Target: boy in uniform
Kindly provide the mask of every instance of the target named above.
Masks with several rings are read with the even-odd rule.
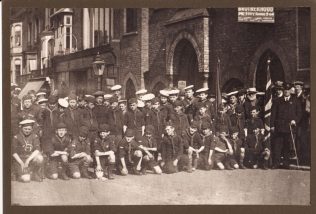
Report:
[[[51,140],[46,142],[43,149],[49,158],[48,169],[48,178],[56,180],[58,178],[58,174],[61,179],[65,180],[69,180],[69,178],[66,173],[68,169],[68,157],[69,155],[68,150],[69,146],[72,142],[71,138],[70,137],[67,133],[67,129],[65,124],[63,123],[59,123],[56,127],[56,132],[55,136],[52,137]]]
[[[201,127],[202,123],[206,123],[213,124],[213,121],[211,117],[207,112],[207,108],[205,104],[200,102],[195,105],[197,110],[196,114],[194,118],[194,121],[197,121],[199,125],[198,128],[201,129]]]
[[[199,97],[198,103],[203,103],[206,107],[207,108],[207,112],[211,117],[213,120],[215,117],[215,108],[214,103],[211,102],[208,98],[208,94],[209,88],[202,88],[196,91],[197,95],[198,99]],[[195,106],[195,116],[197,113],[197,109]]]
[[[233,153],[232,147],[229,141],[226,136],[227,136],[226,130],[227,129],[223,128],[219,130],[218,129],[219,135],[219,136],[217,140],[216,139],[215,144],[212,145],[210,149],[210,154],[209,159],[211,159],[212,163],[214,160],[214,162],[220,170],[224,170],[225,168],[229,170],[230,170],[234,169],[228,164],[226,164],[230,162],[229,155],[232,155]]]
[[[158,147],[156,139],[154,137],[153,138],[155,129],[152,125],[149,125],[145,127],[145,134],[141,141],[139,148],[142,150],[143,156],[142,164],[142,168],[141,170],[142,174],[146,174],[146,170],[153,170],[156,174],[160,174],[163,172],[162,171],[156,160],[157,160],[158,154]]]
[[[170,120],[173,125],[174,123],[174,127],[176,132],[181,137],[182,131],[186,130],[189,126],[189,122],[187,117],[188,116],[183,113],[183,105],[182,101],[176,100],[173,105],[174,107],[174,113],[170,115]]]
[[[194,86],[192,85],[191,85],[184,88],[185,93],[185,97],[183,101],[184,107],[184,112],[188,117],[189,122],[191,123],[193,121],[195,112],[194,111],[194,103],[198,101],[197,100],[194,96],[194,92],[193,90]]]
[[[137,99],[135,98],[131,98],[129,101],[130,109],[125,116],[124,124],[123,128],[125,133],[126,129],[132,129],[134,132],[136,138],[139,138],[144,135],[145,123],[145,119],[143,114],[137,107]]]
[[[172,106],[168,101],[169,94],[167,90],[161,90],[159,91],[160,97],[160,111],[163,112],[164,115],[167,115],[166,122],[169,121],[171,112],[173,111]]]
[[[137,141],[135,141],[134,136],[134,131],[131,129],[127,129],[125,133],[125,137],[119,141],[118,146],[118,158],[117,162],[119,171],[120,171],[121,175],[126,175],[130,172],[133,174],[137,175],[141,175],[140,171],[141,169],[141,164],[143,156],[142,153],[141,149]]]
[[[183,142],[181,138],[175,131],[175,130],[174,126],[170,123],[168,124],[167,124],[165,129],[166,133],[162,140],[161,149],[161,153],[162,159],[161,166],[164,172],[168,174],[175,173],[185,168],[188,170],[189,159],[188,156],[183,154],[183,149],[187,149],[188,148],[184,148]]]
[[[199,126],[198,122],[194,121],[193,121],[188,129],[184,130],[182,133],[182,137],[185,149],[186,148],[187,148],[186,152],[188,156],[189,159],[188,172],[192,172],[196,170],[198,165],[198,162],[200,162],[200,153],[204,150],[205,146],[198,131]]]
[[[88,168],[89,166],[93,161],[91,157],[90,146],[90,142],[88,138],[87,139],[88,133],[89,131],[87,127],[83,126],[79,128],[79,133],[77,137],[75,137],[71,144],[70,143],[68,147],[69,159],[68,157],[69,163],[69,171],[73,178],[77,179],[81,177],[85,178],[92,179],[88,172]]]
[[[98,179],[105,180],[102,173],[99,174],[98,172],[105,172],[106,177],[109,179],[114,179],[113,172],[115,164],[115,158],[116,158],[115,154],[117,150],[116,144],[115,141],[115,136],[111,135],[110,131],[111,127],[107,124],[101,124],[99,128],[99,136],[95,139],[94,144],[94,152],[96,163],[96,175]]]
[[[200,159],[201,159],[199,166],[200,165],[202,169],[209,170],[212,168],[213,168],[213,164],[211,150],[216,142],[217,139],[212,132],[213,128],[212,125],[206,122],[203,122],[201,126],[201,135],[200,133],[202,144],[206,147],[202,151],[200,155]]]
[[[65,119],[64,121],[67,126],[68,132],[72,137],[78,137],[80,125],[80,116],[77,105],[77,96],[74,94],[72,94],[68,96],[69,107],[65,109]]]
[[[27,120],[22,121],[19,123],[21,127],[19,133],[13,137],[12,146],[13,166],[13,173],[20,181],[24,182],[28,182],[32,179],[30,173],[32,173],[32,178],[34,181],[41,182],[42,180],[40,172],[43,162],[43,157],[40,152],[40,142],[38,137],[33,131],[33,126],[35,122],[34,120]]]
[[[247,169],[246,168],[243,163],[244,162],[245,152],[245,147],[243,141],[238,137],[239,133],[240,133],[238,128],[236,127],[232,127],[230,131],[230,140],[233,151],[233,153],[230,158],[230,166],[235,168],[236,169],[240,169],[238,168],[245,169]]]

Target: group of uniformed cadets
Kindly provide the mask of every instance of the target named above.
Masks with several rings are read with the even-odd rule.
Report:
[[[142,175],[150,171],[157,174],[166,173],[175,173],[182,170],[192,172],[198,169],[208,170],[213,169],[227,170],[253,168],[288,168],[293,148],[297,148],[300,160],[309,163],[310,143],[307,137],[310,130],[310,101],[309,88],[303,87],[304,83],[298,81],[293,84],[278,82],[273,87],[273,102],[271,114],[271,140],[265,140],[264,114],[261,93],[254,88],[234,90],[223,95],[222,104],[216,108],[214,96],[209,95],[209,88],[194,89],[193,85],[187,86],[181,91],[176,88],[160,90],[156,96],[144,89],[137,91],[134,98],[125,101],[121,95],[121,85],[116,85],[111,88],[112,93],[108,95],[99,90],[92,95],[77,95],[72,91],[67,98],[52,94],[47,97],[45,92],[30,91],[21,101],[16,97],[21,90],[16,87],[12,88],[11,110],[12,150],[12,179],[27,182],[31,180],[40,181],[44,178],[68,180],[70,176],[75,179],[81,178],[114,179],[113,173],[124,175],[131,174]],[[291,142],[294,133],[296,146]]]

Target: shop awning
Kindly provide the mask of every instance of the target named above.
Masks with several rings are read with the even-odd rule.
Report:
[[[25,95],[29,92],[27,91],[33,90],[37,93],[42,86],[45,82],[45,80],[33,80],[35,81],[31,81],[27,83],[18,96],[19,99],[22,99],[24,95]]]

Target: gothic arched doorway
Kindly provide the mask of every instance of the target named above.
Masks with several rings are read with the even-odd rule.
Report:
[[[136,89],[134,84],[132,80],[129,78],[126,83],[125,93],[125,97],[128,101],[128,99],[133,98],[135,97]]]
[[[166,89],[166,85],[163,83],[159,81],[159,82],[155,84],[152,90],[152,93],[156,95],[158,95],[160,90],[164,89],[165,87]]]
[[[255,81],[256,85],[256,89],[259,91],[265,91],[265,89],[267,81],[267,61],[269,57],[271,61],[270,64],[270,75],[272,83],[276,82],[277,81],[283,81],[283,83],[285,79],[284,70],[282,64],[279,58],[274,52],[269,49],[263,53],[259,60],[256,71],[256,79]]]
[[[178,43],[175,48],[174,52],[173,61],[173,69],[174,75],[173,82],[174,86],[178,86],[178,81],[186,81],[186,85],[191,85],[191,84],[195,85],[195,88],[198,88],[203,87],[203,76],[199,71],[198,64],[198,60],[196,52],[191,42],[186,39],[181,39]]]

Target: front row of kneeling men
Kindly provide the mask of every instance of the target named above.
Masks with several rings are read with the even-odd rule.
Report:
[[[181,171],[194,172],[197,168],[208,170],[213,168],[224,169],[246,169],[245,165],[250,168],[256,168],[260,165],[267,170],[270,153],[270,145],[265,141],[259,127],[255,127],[254,131],[246,136],[245,141],[238,137],[238,129],[229,130],[232,136],[228,136],[226,129],[219,129],[218,133],[214,135],[212,124],[205,122],[201,124],[193,122],[188,129],[183,131],[181,135],[176,134],[174,125],[170,123],[165,126],[165,133],[159,142],[154,136],[154,127],[150,125],[146,126],[144,136],[135,139],[133,130],[127,129],[123,138],[119,139],[110,133],[111,127],[107,124],[99,125],[98,136],[92,143],[89,139],[89,131],[85,126],[81,127],[79,136],[73,139],[68,135],[66,125],[62,123],[57,124],[55,136],[40,148],[40,142],[38,137],[33,131],[34,120],[25,120],[20,123],[20,132],[14,136],[12,144],[13,164],[13,176],[20,181],[27,182],[31,180],[42,181],[44,175],[51,179],[60,178],[66,180],[70,178],[96,178],[101,180],[112,179],[114,171],[122,175],[133,174],[137,175],[146,174],[147,169],[157,174],[166,173],[174,173]],[[94,167],[94,173],[89,172],[89,167]]]

